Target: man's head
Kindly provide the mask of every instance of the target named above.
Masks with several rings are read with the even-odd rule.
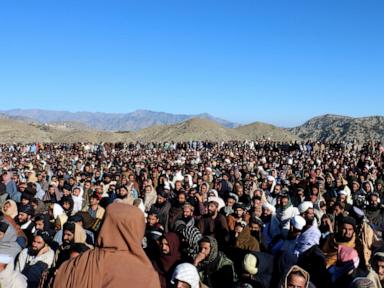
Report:
[[[21,224],[21,225],[26,223],[31,220],[31,216],[32,217],[34,213],[33,208],[29,205],[25,205],[27,206],[21,206],[19,213],[17,217],[18,217],[18,223]]]
[[[148,225],[152,226],[156,225],[159,221],[159,218],[157,213],[153,212],[149,212],[147,217],[147,221]]]
[[[235,214],[236,217],[238,218],[242,218],[244,214],[245,211],[243,206],[242,204],[238,204],[234,206]]]
[[[288,195],[283,195],[280,199],[280,206],[283,207],[287,207],[289,204],[289,199]]]
[[[313,203],[309,201],[304,201],[306,202],[301,203],[298,207],[300,214],[306,221],[307,225],[312,225],[315,217],[313,206]]]
[[[208,211],[209,215],[214,216],[216,216],[218,212],[218,208],[219,204],[217,202],[211,201],[208,206]]]
[[[32,195],[26,193],[22,193],[24,194],[21,197],[21,205],[30,205],[31,203],[32,197],[33,199]]]
[[[162,204],[166,202],[167,198],[163,196],[166,196],[162,194],[157,194],[157,202],[158,204]]]
[[[81,191],[80,187],[75,187],[72,192],[73,195],[77,197],[80,196]]]
[[[243,230],[246,225],[245,221],[239,221],[241,222],[236,222],[234,231],[235,233],[235,237],[238,237]]]
[[[226,201],[226,206],[229,207],[233,207],[233,206],[236,202],[235,198],[231,197],[228,197]]]
[[[290,236],[295,237],[300,234],[306,224],[306,222],[304,218],[299,215],[295,216],[291,219],[290,231],[289,232]]]
[[[183,206],[183,218],[186,219],[191,219],[189,218],[193,217],[194,207],[190,204],[188,203]]]
[[[111,181],[111,175],[109,174],[105,174],[103,178],[104,185],[105,184],[109,184]]]
[[[277,184],[274,189],[274,194],[277,195],[281,193],[282,189],[281,185],[279,184]]]
[[[40,214],[36,215],[34,219],[35,229],[39,231],[43,231],[49,228],[47,227],[45,227],[45,219],[43,214]]]
[[[249,226],[252,235],[257,235],[258,232],[262,231],[263,223],[261,219],[259,218],[254,218],[256,219],[252,219],[252,222],[251,220]]]
[[[259,196],[254,196],[252,199],[252,207],[261,207],[262,205],[262,198]]]
[[[89,201],[91,206],[98,205],[101,199],[101,195],[97,193],[93,193],[92,195],[91,193],[90,199]]]
[[[290,288],[306,288],[307,286],[307,281],[304,275],[304,274],[299,271],[295,271],[295,272],[290,273],[287,278],[287,287]]]
[[[211,245],[209,241],[207,241],[201,240],[199,243],[199,251],[207,256],[206,257],[206,258],[210,255],[211,249]]]
[[[167,239],[165,238],[167,237],[163,237],[160,242],[160,250],[161,254],[165,255],[169,255],[171,250],[170,251],[170,246],[168,245],[170,245]]]
[[[119,189],[117,194],[118,198],[123,199],[127,197],[129,192],[128,188],[125,186],[121,186]]]
[[[274,206],[268,203],[264,203],[262,206],[262,216],[266,218],[267,218],[273,214],[275,213],[276,209]]]
[[[372,260],[372,267],[378,275],[380,280],[381,284],[384,284],[384,252],[376,252],[373,257]]]
[[[333,207],[334,215],[337,216],[342,216],[344,213],[344,207],[345,207],[344,203],[338,202],[336,202]]]
[[[180,190],[182,189],[182,182],[178,180],[178,181],[175,182],[175,190],[179,191]]]
[[[369,207],[372,209],[376,209],[380,207],[380,199],[378,194],[374,193],[372,193],[371,195],[370,193],[369,202]]]
[[[182,205],[186,203],[186,194],[184,192],[180,192],[180,194],[179,192],[177,196],[178,202],[181,206]]]
[[[356,221],[351,217],[344,217],[343,220],[341,228],[341,241],[343,242],[347,242],[351,241],[355,233],[355,231]]]
[[[84,191],[88,191],[91,187],[91,181],[88,181],[88,180],[84,182]]]
[[[74,242],[75,232],[75,223],[70,222],[66,222],[63,227],[63,244],[70,244]]]
[[[34,237],[30,248],[29,250],[29,254],[34,256],[38,255],[41,250],[47,246],[47,242],[49,241],[49,236],[47,232],[43,231],[38,231]]]
[[[62,184],[64,185],[63,188],[63,196],[66,196],[67,197],[71,195],[71,186],[68,184]]]
[[[152,191],[153,190],[151,185],[146,185],[145,188],[145,192],[146,194],[150,194]]]

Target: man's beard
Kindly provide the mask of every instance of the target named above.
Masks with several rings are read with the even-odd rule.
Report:
[[[265,216],[263,215],[260,217],[264,224],[265,223],[269,223],[271,220],[272,215],[269,215]]]
[[[306,225],[308,226],[312,226],[314,222],[314,218],[310,218],[312,219],[305,219],[306,221]]]
[[[18,218],[17,221],[16,221],[19,226],[23,225],[29,221],[27,220],[20,221]]]
[[[183,217],[185,216],[182,217],[183,222],[188,223],[192,218],[192,216]]]
[[[340,242],[348,242],[352,240],[352,237],[344,236],[342,236],[341,239],[342,241]]]
[[[28,249],[28,254],[31,256],[37,256],[38,254],[41,250],[42,249],[36,250],[38,249],[32,249],[34,248],[30,247]]]
[[[343,243],[348,242],[352,240],[353,236],[351,237],[346,236],[342,235],[340,235],[338,240],[338,242],[342,242]]]
[[[367,210],[374,212],[380,210],[380,204],[376,204],[378,205],[369,205],[367,206]]]
[[[127,198],[128,194],[123,195],[119,194],[117,194],[117,198],[119,199],[123,199]]]
[[[217,213],[217,211],[208,211],[208,215],[213,216],[215,216]]]
[[[176,208],[180,208],[184,206],[186,202],[181,202],[177,201],[176,206],[175,204]]]
[[[64,247],[65,246],[70,245],[74,243],[74,241],[72,240],[63,240]]]

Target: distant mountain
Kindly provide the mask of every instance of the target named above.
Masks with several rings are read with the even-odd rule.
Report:
[[[302,125],[294,128],[286,129],[290,132],[302,139],[308,140],[340,142],[341,141],[359,141],[360,143],[372,140],[384,140],[384,116],[375,116],[356,118],[345,116],[327,114],[321,116],[315,117],[309,120]]]
[[[22,119],[32,121],[37,121],[42,124],[50,123],[78,122],[96,130],[113,131],[135,131],[155,125],[166,125],[178,123],[194,118],[199,118],[212,120],[228,128],[233,128],[239,126],[238,124],[218,118],[206,113],[194,115],[174,114],[144,110],[139,110],[129,113],[112,113],[90,112],[79,112],[57,111],[34,109],[16,109],[12,110],[0,111],[3,114],[16,119]]]
[[[141,110],[126,114],[93,113],[87,112],[72,113],[60,111],[28,110],[12,110],[6,114],[0,112],[0,143],[24,142],[121,142],[130,142],[134,141],[147,142],[182,141],[199,140],[220,141],[269,139],[275,141],[304,141],[308,140],[337,142],[342,141],[359,141],[360,143],[372,140],[384,141],[384,116],[376,116],[357,118],[329,114],[313,118],[298,127],[287,129],[277,127],[269,124],[258,122],[232,128],[228,128],[223,125],[231,127],[236,126],[236,124],[216,118],[208,114],[200,114],[193,118],[189,115],[179,115]],[[142,129],[137,127],[147,127]]]
[[[181,123],[169,125],[153,126],[139,131],[135,133],[135,137],[138,141],[145,142],[155,142],[178,141],[203,140],[215,141],[230,140],[234,140],[238,139],[238,136],[234,130],[235,129],[226,128],[211,120],[198,118],[193,118]]]
[[[0,116],[0,143],[63,143],[86,142],[121,142],[119,141],[128,142],[132,141],[131,137],[131,133],[126,133],[122,134],[104,131],[100,131],[85,129],[83,128],[60,124],[43,124],[29,123],[24,121],[6,118]]]
[[[271,138],[269,139],[278,141],[295,140],[298,138],[288,132],[275,126],[261,123],[248,125],[237,128],[226,128],[212,120],[199,118],[193,118],[177,124],[152,126],[135,132],[117,132],[99,131],[74,123],[62,123],[42,124],[30,123],[12,119],[0,118],[0,143],[14,143],[19,142],[23,143],[40,142],[70,143],[77,142],[134,142],[138,141],[143,142],[160,142],[200,140],[217,141],[244,140],[253,140]]]
[[[269,139],[275,141],[297,141],[301,139],[289,131],[282,128],[280,128],[270,124],[259,122],[255,122],[250,124],[241,126],[235,129],[237,131],[241,134],[248,138],[246,139]]]

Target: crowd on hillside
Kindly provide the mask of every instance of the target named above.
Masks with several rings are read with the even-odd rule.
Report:
[[[230,142],[140,143],[0,144],[0,288],[47,287],[135,287],[220,288],[261,287],[265,288],[354,287],[384,287],[384,246],[382,233],[384,229],[384,148],[380,142],[353,143],[287,142],[256,141]]]

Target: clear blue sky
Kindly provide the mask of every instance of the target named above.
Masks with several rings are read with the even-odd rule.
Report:
[[[194,113],[207,112],[229,120],[245,123],[255,121],[262,121],[285,126],[300,124],[312,116],[328,113],[333,113],[353,116],[384,115],[384,0],[286,0],[282,1],[264,0],[218,0],[131,1],[39,0],[2,0],[0,4],[0,87],[1,109],[24,108],[35,108],[77,111],[128,112],[138,109],[146,109],[175,113]]]

